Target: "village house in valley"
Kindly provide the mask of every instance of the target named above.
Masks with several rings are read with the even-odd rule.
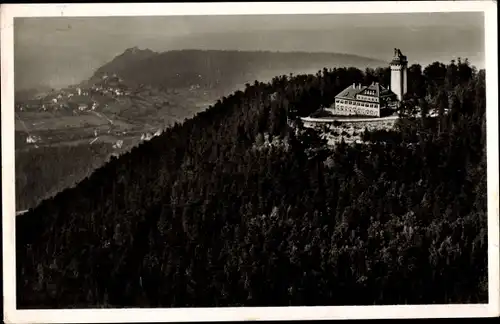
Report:
[[[393,113],[398,104],[402,99],[407,90],[407,68],[408,62],[406,56],[403,55],[399,49],[395,49],[394,53],[394,57],[390,64],[391,70],[391,85],[389,89],[375,82],[370,85],[353,84],[342,91],[335,97],[334,105],[330,108],[325,109],[334,115],[351,116],[362,116],[379,117]]]

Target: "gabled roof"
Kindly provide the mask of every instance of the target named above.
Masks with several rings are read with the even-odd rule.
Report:
[[[379,84],[378,82],[375,82],[368,86],[358,85],[354,84],[348,87],[338,94],[336,97],[350,99],[356,99],[356,95],[361,93],[367,90],[371,90],[375,92],[374,96],[378,97],[382,97],[392,95],[396,95],[392,91]]]
[[[379,97],[381,90],[381,86],[377,83],[372,83],[371,85],[367,86],[364,87],[363,91],[366,90],[370,90],[375,92],[375,94],[371,96],[374,96]]]
[[[345,98],[355,99],[356,94],[360,93],[363,90],[356,87],[356,84],[353,84],[345,89],[336,96],[336,97],[340,97]]]
[[[385,88],[386,87],[381,86],[380,92],[380,96],[382,97],[387,96],[395,96],[396,94],[389,89]]]
[[[367,89],[374,90],[377,97],[379,97],[391,95],[395,95],[392,91],[388,89],[381,85],[377,82],[378,83],[373,83],[369,86],[365,88]]]

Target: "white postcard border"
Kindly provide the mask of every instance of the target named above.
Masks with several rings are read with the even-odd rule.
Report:
[[[115,4],[11,4],[1,5],[1,78],[2,106],[1,113],[2,137],[2,184],[4,317],[5,323],[49,323],[159,322],[208,321],[342,319],[397,318],[483,317],[499,315],[499,228],[498,135],[498,82],[497,15],[495,1],[388,1],[384,2],[341,2],[245,3],[215,3],[135,4],[131,3]],[[485,13],[485,34],[487,113],[488,238],[489,304],[442,305],[356,306],[276,307],[210,308],[143,309],[31,310],[16,310],[15,267],[15,203],[14,123],[13,96],[14,92],[13,55],[13,17],[104,16],[132,16],[145,15],[149,16],[172,15],[299,14],[360,13],[462,12],[480,11]]]

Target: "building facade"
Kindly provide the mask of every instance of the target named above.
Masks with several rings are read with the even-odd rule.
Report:
[[[359,84],[353,84],[344,90],[335,97],[335,102],[333,108],[329,108],[332,114],[336,115],[353,116],[364,116],[379,117],[383,114],[384,110],[389,110],[394,108],[397,103],[397,96],[391,91],[378,83],[373,83],[368,86],[363,86]]]
[[[391,88],[389,89],[375,82],[368,86],[355,83],[345,89],[336,96],[334,105],[326,110],[330,111],[333,115],[352,116],[363,116],[380,117],[384,115],[392,113],[407,90],[407,57],[402,55],[400,49],[395,49],[394,57],[390,64],[391,70]]]

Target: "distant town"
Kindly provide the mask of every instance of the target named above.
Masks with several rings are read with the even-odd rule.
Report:
[[[126,89],[128,88],[122,83],[122,79],[115,75],[110,76],[104,75],[100,84],[94,84],[87,89],[75,86],[71,86],[67,88],[52,92],[39,98],[35,98],[27,102],[20,103],[16,103],[16,110],[21,111],[33,110],[46,111],[55,111],[59,110],[76,111],[96,110],[102,102],[112,101],[124,95],[128,96],[132,93]]]

